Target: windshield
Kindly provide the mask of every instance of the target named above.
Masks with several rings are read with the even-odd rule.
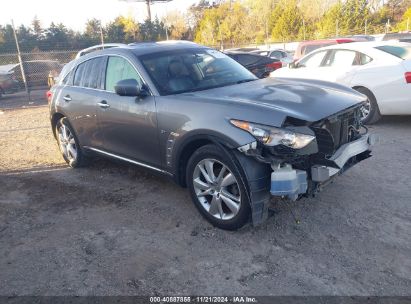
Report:
[[[411,46],[406,46],[408,47],[403,46],[385,45],[386,46],[382,46],[376,47],[376,48],[382,51],[390,54],[397,57],[402,59],[405,60],[411,59]]]
[[[144,67],[159,91],[161,95],[169,95],[204,90],[231,85],[244,82],[256,80],[255,76],[241,65],[229,57],[219,51],[208,49],[191,49],[188,50],[164,52],[141,56],[140,59]]]

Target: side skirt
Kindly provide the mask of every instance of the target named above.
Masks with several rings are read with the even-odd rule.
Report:
[[[159,172],[166,175],[173,176],[173,174],[169,172],[147,164],[140,162],[121,156],[111,153],[95,148],[86,146],[85,146],[83,148],[112,158],[121,160],[139,166],[150,169],[154,171]]]

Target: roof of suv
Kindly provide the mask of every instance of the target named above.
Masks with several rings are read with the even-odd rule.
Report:
[[[149,42],[134,43],[127,45],[118,47],[115,49],[128,49],[133,51],[137,55],[142,55],[149,54],[157,52],[177,50],[191,48],[207,48],[205,47],[189,41],[173,41]]]

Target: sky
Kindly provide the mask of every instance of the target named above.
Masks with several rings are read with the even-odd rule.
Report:
[[[0,11],[0,25],[9,24],[12,18],[16,26],[21,24],[30,25],[35,16],[39,19],[43,27],[48,27],[51,22],[64,24],[69,28],[78,31],[84,30],[85,24],[88,19],[96,18],[102,20],[104,25],[111,21],[116,17],[120,15],[128,16],[131,15],[138,21],[144,21],[147,15],[146,4],[144,3],[129,2],[116,0],[25,0],[2,0],[6,5],[2,4]],[[191,5],[199,0],[174,0],[168,3],[160,3],[153,5],[151,10],[153,18],[157,15],[160,18],[170,11],[177,10],[183,12]]]

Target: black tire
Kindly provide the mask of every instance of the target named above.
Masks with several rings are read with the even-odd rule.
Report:
[[[250,219],[250,207],[249,194],[245,183],[247,182],[242,170],[230,156],[221,148],[216,145],[210,144],[200,148],[193,153],[188,162],[186,170],[186,180],[191,196],[193,202],[203,217],[207,219],[212,225],[225,230],[236,230],[244,226]],[[221,219],[208,212],[200,201],[196,193],[194,186],[194,179],[196,167],[203,161],[211,159],[215,160],[217,165],[216,166],[222,165],[228,169],[228,173],[232,173],[234,176],[236,181],[233,185],[239,195],[239,208],[235,216],[229,219],[222,219],[223,217],[220,212]],[[223,199],[220,199],[229,214],[230,211],[225,204]],[[211,200],[212,196],[211,194],[209,199],[207,200]],[[216,175],[218,175],[218,167],[217,169]],[[225,191],[220,189],[216,191]]]
[[[370,111],[368,115],[365,119],[362,119],[363,124],[371,124],[375,123],[379,120],[381,119],[381,115],[379,109],[376,99],[372,92],[367,89],[363,87],[358,87],[360,88],[356,88],[356,91],[363,94],[367,97],[370,104]]]
[[[77,137],[67,118],[63,116],[57,123],[55,129],[57,142],[59,146],[60,151],[64,159],[70,167],[75,168],[83,167],[87,164],[87,160],[81,148]],[[60,130],[63,126],[68,129],[68,130],[72,136],[76,150],[76,157],[71,157],[69,156],[73,154],[68,155],[65,152],[60,140],[60,136],[59,134]]]

